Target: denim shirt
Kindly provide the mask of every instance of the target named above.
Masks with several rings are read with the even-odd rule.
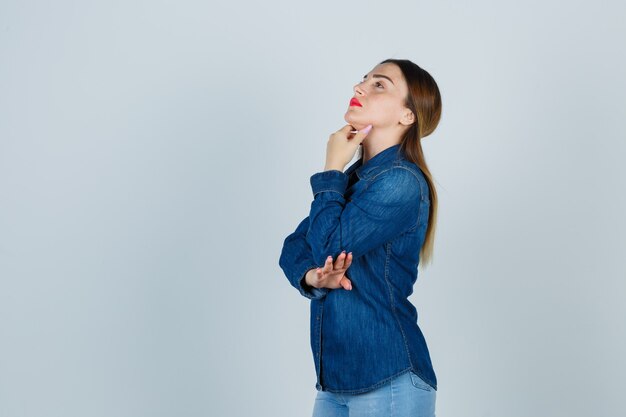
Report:
[[[430,203],[428,183],[418,166],[404,158],[398,143],[380,152],[364,163],[359,159],[344,172],[333,170],[318,172],[310,177],[313,199],[308,217],[301,221],[294,232],[285,238],[279,264],[292,286],[310,301],[310,343],[317,376],[316,390],[354,394],[370,391],[411,370],[436,390],[437,382],[425,339],[417,323],[417,310],[409,300],[418,272],[419,252],[424,242]],[[304,282],[307,270],[323,266],[329,254],[335,260],[343,250],[352,253],[352,262],[346,273],[352,284],[352,290],[311,287]]]

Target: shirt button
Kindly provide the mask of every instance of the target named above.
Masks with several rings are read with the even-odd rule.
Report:
[[[319,320],[319,316],[318,317],[317,315],[316,320]]]

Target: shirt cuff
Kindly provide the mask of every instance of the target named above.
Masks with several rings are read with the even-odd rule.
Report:
[[[347,187],[349,178],[344,172],[337,170],[329,170],[327,171],[323,171],[313,174],[310,178],[310,183],[312,188],[313,196],[324,191],[330,191],[339,193],[343,196]]]

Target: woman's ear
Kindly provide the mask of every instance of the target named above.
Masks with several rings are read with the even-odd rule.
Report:
[[[413,112],[411,110],[407,108],[401,119],[401,124],[406,125],[411,125],[415,121],[415,117]]]

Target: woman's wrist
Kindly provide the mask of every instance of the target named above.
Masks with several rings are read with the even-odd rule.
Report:
[[[316,274],[316,268],[314,268],[307,271],[307,273],[305,275],[305,284],[309,286],[309,287],[316,288],[314,284],[313,286],[315,276]]]
[[[345,167],[345,165],[341,165],[340,163],[330,162],[326,162],[324,169],[324,171],[336,170],[340,172],[343,172],[343,170]]]

